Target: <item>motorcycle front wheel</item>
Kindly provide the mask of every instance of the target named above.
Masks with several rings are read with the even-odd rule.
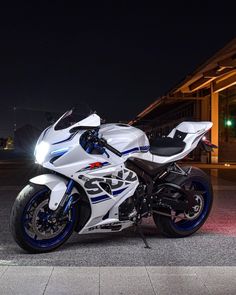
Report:
[[[31,253],[39,253],[48,252],[54,250],[63,244],[70,237],[74,230],[78,215],[78,208],[75,206],[71,207],[67,214],[63,218],[57,217],[48,205],[49,203],[50,191],[47,187],[30,183],[19,193],[13,205],[10,218],[10,228],[14,239],[21,248]]]
[[[213,192],[211,183],[209,177],[201,170],[193,166],[189,175],[187,176],[183,176],[176,174],[172,174],[167,181],[180,186],[184,189],[193,191],[194,197],[196,202],[194,207],[190,211],[186,212],[166,212],[174,217],[170,217],[154,213],[153,216],[154,221],[157,227],[163,235],[172,238],[179,238],[188,236],[194,233],[200,229],[207,219],[210,213],[212,207],[213,199]],[[183,167],[183,170],[188,171],[189,167]]]

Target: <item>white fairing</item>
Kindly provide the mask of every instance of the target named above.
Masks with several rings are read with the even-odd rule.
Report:
[[[108,144],[109,144],[114,147],[119,151],[123,152],[125,156],[129,154],[131,151],[131,153],[138,152],[147,152],[149,148],[149,141],[145,133],[139,129],[136,128],[129,125],[123,124],[103,124],[105,125],[101,125],[100,132],[101,136],[107,140]]]
[[[49,206],[51,210],[56,210],[67,189],[68,179],[72,179],[82,187],[87,195],[91,208],[91,216],[83,228],[79,233],[86,233],[102,231],[103,232],[111,230],[102,228],[103,225],[110,224],[120,224],[122,228],[132,225],[130,221],[123,222],[119,221],[118,214],[119,205],[124,202],[127,198],[133,195],[139,183],[137,175],[132,171],[126,168],[124,163],[130,156],[160,163],[166,163],[180,160],[193,150],[197,145],[202,136],[211,128],[212,122],[184,122],[177,126],[168,136],[173,137],[176,130],[183,132],[188,133],[184,140],[187,144],[181,153],[168,157],[164,157],[153,155],[149,152],[149,141],[144,132],[134,127],[123,124],[105,124],[100,126],[99,132],[99,136],[106,139],[107,143],[122,153],[121,158],[107,149],[105,153],[98,154],[90,153],[83,148],[80,141],[82,135],[86,130],[86,128],[70,134],[70,130],[75,127],[82,126],[98,127],[100,124],[100,117],[94,114],[81,121],[69,127],[57,131],[55,127],[59,120],[55,124],[44,131],[39,138],[37,145],[39,146],[42,141],[47,143],[49,147],[48,152],[44,160],[41,164],[48,169],[56,172],[59,174],[42,176],[31,179],[31,182],[47,186],[51,189],[51,194]],[[109,190],[104,188],[104,184],[109,187]],[[108,214],[108,218],[102,219],[106,214]],[[99,167],[96,167],[96,163],[99,163]],[[73,194],[76,190],[74,187]]]

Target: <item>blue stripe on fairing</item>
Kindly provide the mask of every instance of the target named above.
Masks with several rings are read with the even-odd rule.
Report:
[[[55,150],[51,152],[51,156],[52,155],[56,156],[65,154],[68,150],[70,148],[60,148],[62,149]]]
[[[140,149],[140,151],[148,151],[150,148],[150,146],[141,146]]]
[[[143,146],[139,147],[136,147],[132,149],[124,151],[123,153],[122,151],[122,155],[123,155],[136,152],[137,151],[139,151],[144,152],[149,150],[150,146]]]
[[[111,198],[107,195],[102,195],[100,196],[91,198],[92,203],[94,204],[102,202],[110,199]],[[116,191],[113,191],[113,195],[117,195],[123,192],[127,187]]]
[[[59,159],[59,158],[65,154],[67,152],[62,152],[58,153],[56,155],[56,153],[50,158],[50,162],[53,164],[55,160]]]
[[[100,196],[91,198],[92,203],[98,203],[109,199],[111,198],[107,195],[102,195]]]
[[[68,152],[66,151],[62,152],[60,152],[52,154],[51,153],[52,158],[51,156],[50,161],[53,161],[50,163],[54,164],[52,163],[56,160],[53,160],[56,158],[57,159],[61,157],[62,156]]]
[[[119,190],[113,191],[113,195],[117,195],[121,193],[125,190],[127,189],[127,187]]]
[[[127,151],[122,152],[122,156],[123,155],[135,152],[135,151],[139,151],[139,148],[137,147],[129,150],[125,150]]]
[[[72,139],[73,139],[73,137],[78,133],[74,132],[76,133],[71,134],[68,138],[58,142],[53,143],[53,145],[54,145],[68,141]]]

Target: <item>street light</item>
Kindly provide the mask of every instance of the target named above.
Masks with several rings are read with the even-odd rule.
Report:
[[[231,127],[232,125],[232,120],[228,119],[228,121],[227,119],[225,123],[227,127]]]

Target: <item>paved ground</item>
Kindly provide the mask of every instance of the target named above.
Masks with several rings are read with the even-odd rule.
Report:
[[[98,294],[105,295],[127,294],[148,295],[156,294],[167,295],[172,294],[176,295],[181,294],[202,295],[206,294],[235,295],[236,291],[235,278],[235,267],[217,267],[213,268],[205,267],[99,267],[84,267],[80,268],[76,267],[13,267],[15,266],[6,267],[2,266],[0,269],[0,294],[9,295],[37,295],[41,294],[50,295],[55,294],[60,295],[64,294],[75,295],[89,294],[94,295]]]
[[[211,216],[201,230],[196,234],[190,237],[182,239],[167,239],[160,236],[151,220],[147,221],[143,226],[145,234],[152,249],[145,249],[142,241],[139,236],[130,229],[121,233],[79,236],[75,233],[67,243],[56,251],[48,254],[30,255],[21,250],[14,242],[9,232],[9,213],[17,193],[21,187],[27,180],[31,174],[41,173],[31,166],[8,165],[4,164],[0,172],[0,275],[0,294],[100,294],[156,294],[170,294],[170,290],[176,294],[195,294],[236,294],[236,183],[236,171],[231,172],[211,171],[215,192],[215,201]],[[219,177],[215,177],[216,173]]]

